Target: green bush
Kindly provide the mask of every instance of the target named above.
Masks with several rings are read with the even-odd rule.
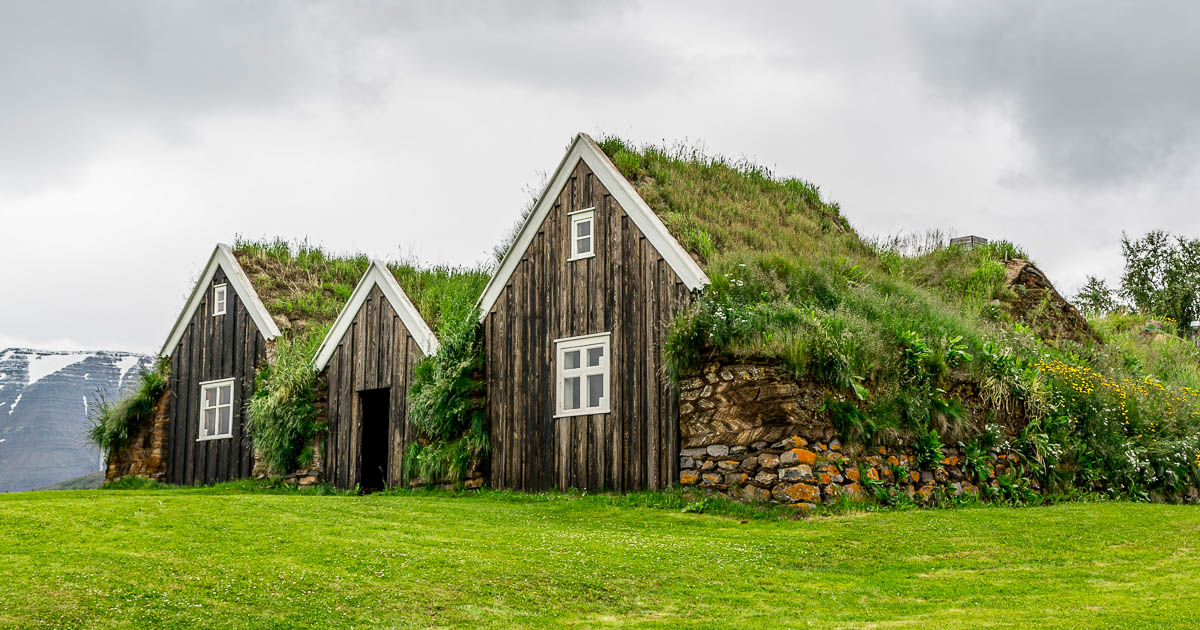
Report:
[[[411,444],[405,454],[403,470],[406,479],[424,479],[431,483],[439,481],[455,482],[463,478],[472,462],[486,457],[490,448],[485,409],[485,386],[481,378],[483,367],[483,348],[477,310],[466,299],[456,300],[460,307],[442,316],[439,349],[434,355],[422,359],[415,368],[409,394],[409,416],[422,439]]]
[[[169,380],[169,362],[164,358],[160,358],[155,364],[153,368],[142,373],[137,387],[133,392],[112,403],[102,397],[93,405],[87,437],[89,441],[99,447],[102,453],[111,453],[121,448],[132,434],[145,422],[149,420],[161,396],[166,390]]]
[[[317,393],[317,374],[312,366],[311,361],[325,334],[325,329],[318,329],[298,338],[281,338],[276,345],[276,357],[259,370],[256,377],[255,390],[246,407],[246,429],[252,441],[255,452],[264,459],[271,473],[286,474],[312,463],[312,439],[325,427],[318,422]]]

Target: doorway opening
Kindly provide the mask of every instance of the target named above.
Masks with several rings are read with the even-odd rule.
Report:
[[[361,428],[359,439],[360,458],[359,485],[360,490],[365,493],[386,489],[390,464],[389,457],[390,449],[389,430],[390,388],[377,389],[360,391]]]

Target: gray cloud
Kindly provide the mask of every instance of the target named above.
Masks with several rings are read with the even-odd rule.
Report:
[[[148,132],[174,141],[187,140],[192,124],[206,114],[239,109],[276,107],[298,96],[313,60],[297,42],[289,41],[291,18],[278,4],[210,3],[135,3],[49,2],[0,4],[0,80],[0,176],[0,185],[24,191],[69,179],[99,147],[128,135]]]
[[[1200,32],[1200,4],[1189,2],[1041,2],[1032,1],[952,3],[941,10],[914,12],[911,23],[927,76],[946,91],[976,106],[997,109],[1010,116],[1036,152],[1037,160],[1023,175],[1081,186],[1124,184],[1156,171],[1176,172],[1190,168],[1200,152]]]
[[[672,67],[662,59],[670,53],[634,31],[619,29],[628,4],[570,4],[480,3],[468,6],[437,3],[293,3],[220,1],[216,2],[61,2],[0,4],[0,139],[0,188],[29,192],[71,181],[98,151],[124,137],[148,134],[174,142],[187,142],[195,125],[209,118],[246,112],[264,112],[317,99],[339,101],[349,109],[367,106],[382,93],[417,76],[441,75],[445,80],[478,82],[481,95],[502,85],[605,97],[619,91],[664,88]]]

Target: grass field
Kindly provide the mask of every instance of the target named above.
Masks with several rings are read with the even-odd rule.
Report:
[[[169,627],[605,626],[810,627],[958,628],[963,627],[1200,627],[1200,507],[1123,503],[1067,504],[1038,508],[976,508],[845,514],[797,521],[716,516],[626,505],[607,497],[415,494],[394,496],[310,496],[209,490],[47,491],[0,495],[0,626]]]

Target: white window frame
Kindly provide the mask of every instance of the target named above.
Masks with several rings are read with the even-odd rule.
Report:
[[[228,291],[227,284],[218,284],[213,286],[213,296],[212,315],[217,316],[226,314],[227,310]]]
[[[571,255],[569,261],[584,259],[594,257],[597,245],[596,232],[595,208],[591,207],[568,213],[569,223],[569,235]],[[580,252],[578,248],[581,237],[577,236],[576,226],[584,222],[590,223],[590,233],[587,237],[590,241],[590,250],[584,253]]]
[[[611,332],[555,339],[555,392],[556,418],[560,418],[610,413],[611,395]],[[582,406],[577,409],[565,409],[566,399],[565,392],[566,378],[579,377],[581,392],[580,398]],[[593,407],[586,406],[590,396],[587,376],[602,374],[604,391],[598,406]],[[604,348],[599,366],[587,366],[586,349],[596,347]],[[565,353],[572,350],[580,350],[580,367],[573,369],[565,369]]]
[[[200,389],[198,427],[198,436],[197,441],[204,441],[218,439],[227,439],[232,438],[235,416],[233,410],[236,393],[235,378],[223,379],[203,382],[199,383]],[[217,409],[216,428],[219,432],[220,424],[220,412],[221,408],[230,408],[230,420],[229,433],[224,434],[216,433],[212,435],[205,435],[204,428],[204,420],[205,412],[209,409]],[[206,406],[206,392],[211,389],[217,389],[217,404],[212,406]],[[220,389],[228,385],[230,389],[229,404],[220,404]]]

